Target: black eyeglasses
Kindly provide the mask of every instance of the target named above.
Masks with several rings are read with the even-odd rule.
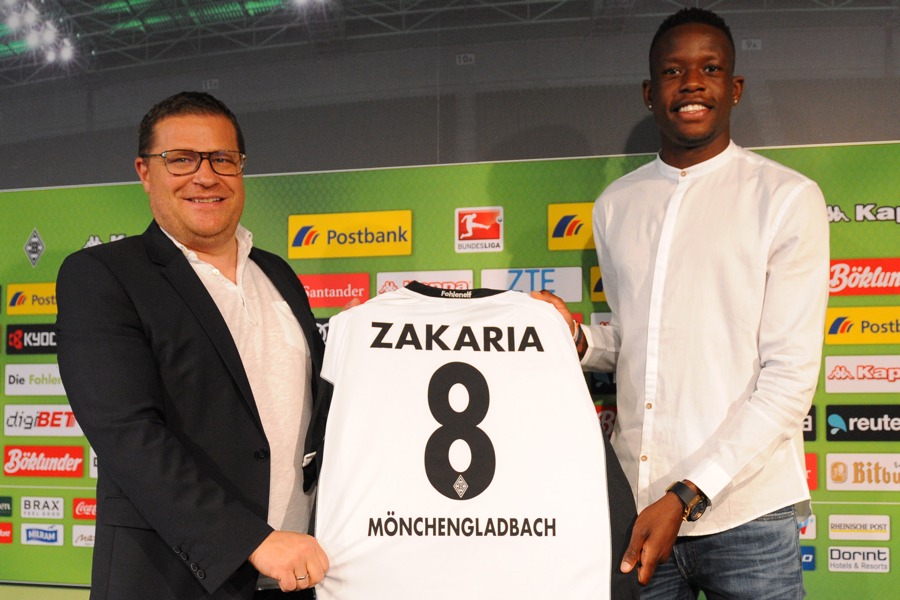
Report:
[[[206,159],[214,172],[220,175],[233,176],[242,173],[247,155],[237,151],[226,150],[209,152],[201,152],[190,150],[176,149],[166,151],[156,154],[139,154],[141,158],[159,157],[163,159],[166,170],[171,174],[176,176],[193,174],[198,171],[202,160]]]

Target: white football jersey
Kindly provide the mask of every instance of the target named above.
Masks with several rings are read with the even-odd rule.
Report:
[[[610,597],[611,548],[604,440],[567,325],[553,306],[518,292],[441,290],[414,283],[332,317],[322,376],[334,384],[318,486],[316,535],[332,566],[317,588],[319,600],[368,600],[385,597],[400,600],[517,599],[604,599]]]

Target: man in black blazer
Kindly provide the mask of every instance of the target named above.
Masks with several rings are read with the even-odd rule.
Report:
[[[98,458],[97,525],[92,574],[91,600],[261,599],[300,589],[308,596],[329,567],[326,555],[307,531],[330,388],[319,376],[323,348],[303,286],[287,263],[275,255],[252,247],[252,235],[238,224],[244,205],[244,141],[236,119],[226,106],[208,94],[185,92],[161,101],[142,120],[136,168],[149,199],[154,220],[142,235],[79,251],[65,259],[58,276],[58,362],[70,404]]]

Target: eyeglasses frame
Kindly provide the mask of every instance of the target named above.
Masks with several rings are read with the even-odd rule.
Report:
[[[147,153],[137,155],[141,158],[159,157],[164,159],[164,167],[169,174],[175,176],[183,176],[192,175],[198,171],[203,160],[207,160],[213,172],[220,176],[224,176],[228,177],[240,175],[243,173],[247,155],[237,150],[218,150],[207,152],[203,152],[187,149],[171,149],[156,153]],[[200,156],[194,169],[187,173],[172,173],[169,169],[169,163],[165,160],[167,155],[173,152],[191,152]],[[240,170],[236,173],[220,173],[210,159],[211,155],[222,152],[233,152],[238,154],[240,158]]]

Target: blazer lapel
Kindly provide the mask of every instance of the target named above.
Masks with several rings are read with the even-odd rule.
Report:
[[[158,265],[163,275],[182,298],[208,336],[236,385],[248,409],[253,416],[258,427],[262,430],[262,425],[249,382],[238,351],[230,331],[214,301],[184,255],[162,231],[154,220],[143,236],[148,253],[153,262]]]

